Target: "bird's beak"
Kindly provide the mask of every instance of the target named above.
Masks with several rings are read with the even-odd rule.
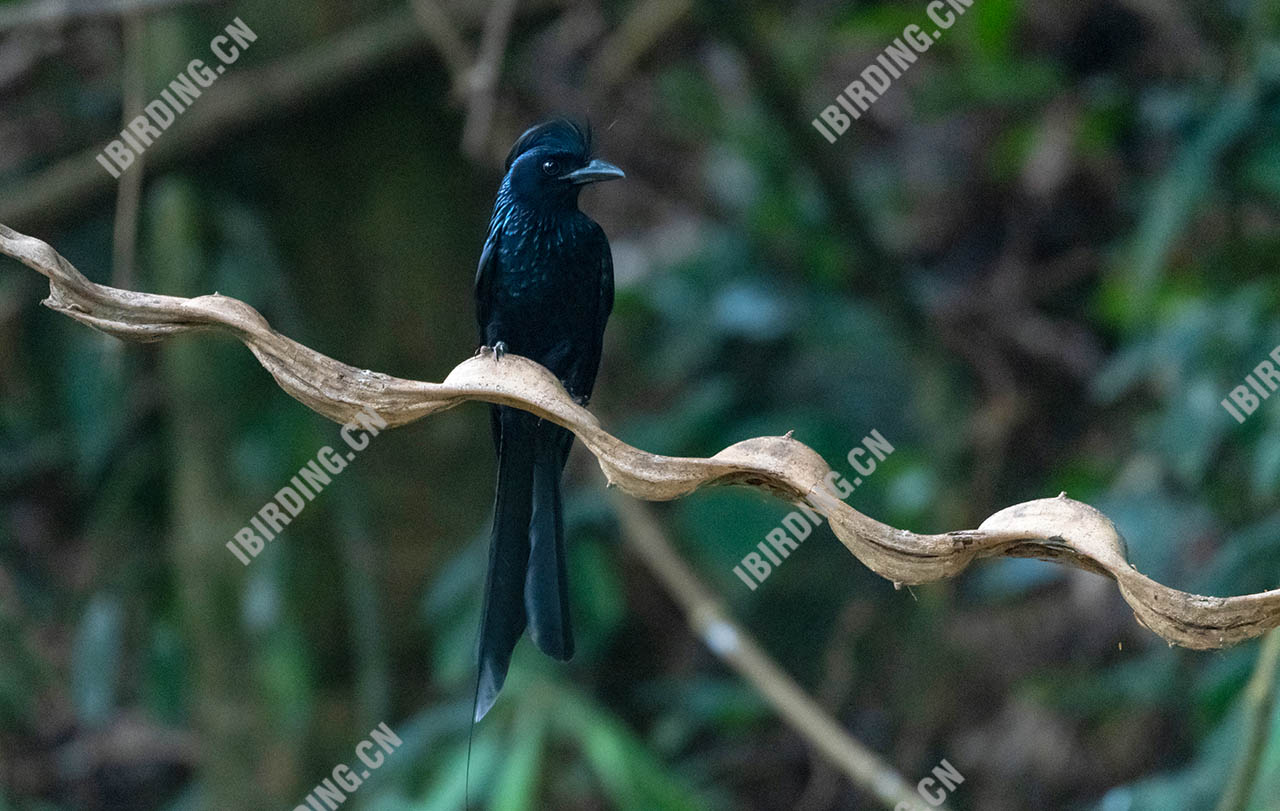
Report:
[[[607,180],[624,178],[625,174],[621,169],[605,161],[598,159],[593,159],[586,165],[565,175],[564,179],[573,184],[578,185]]]

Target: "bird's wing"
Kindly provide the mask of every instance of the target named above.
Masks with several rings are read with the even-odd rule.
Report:
[[[481,343],[485,344],[487,340],[485,333],[489,320],[489,309],[492,299],[492,286],[495,276],[501,229],[495,220],[490,226],[478,264],[475,280],[474,289]]]
[[[576,385],[572,393],[576,396],[589,400],[600,365],[603,349],[603,339],[607,321],[611,313],[614,302],[614,283],[613,264],[609,244],[603,230],[597,227],[596,231],[599,247],[599,285],[595,316],[592,326],[591,341],[582,355],[578,373],[573,381]]]
[[[601,283],[599,303],[597,314],[597,333],[602,340],[606,324],[614,304],[614,280],[613,265],[610,245],[601,230],[603,246],[601,265]]]

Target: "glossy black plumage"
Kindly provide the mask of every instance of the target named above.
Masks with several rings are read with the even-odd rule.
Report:
[[[481,344],[494,349],[496,363],[504,351],[531,358],[554,372],[574,398],[585,404],[592,391],[600,360],[604,329],[614,301],[611,250],[602,229],[577,208],[578,194],[583,184],[623,176],[615,166],[591,158],[589,133],[567,121],[554,120],[529,129],[511,147],[477,272],[475,289]],[[498,461],[494,519],[478,649],[479,668],[474,719],[480,720],[495,701],[505,679],[513,649],[527,626],[536,647],[560,661],[572,657],[573,643],[569,611],[560,479],[574,437],[568,431],[513,408],[493,407],[492,426]]]

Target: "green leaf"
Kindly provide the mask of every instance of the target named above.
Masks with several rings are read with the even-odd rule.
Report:
[[[493,791],[492,811],[524,811],[538,807],[537,801],[538,785],[544,749],[544,743],[548,724],[546,714],[542,707],[531,707],[532,702],[524,702],[526,709],[518,718],[512,738],[511,749],[499,772]]]
[[[489,776],[497,765],[501,751],[490,726],[482,732],[478,732],[470,748],[470,762],[469,777],[472,789],[481,788],[469,792],[467,784],[468,776],[467,760],[469,747],[465,741],[449,750],[443,759],[444,765],[437,771],[433,780],[428,783],[426,792],[421,800],[412,806],[413,811],[451,811],[463,808],[469,796],[472,803],[483,799],[483,787],[487,785]]]
[[[1179,156],[1152,189],[1143,218],[1138,226],[1120,276],[1126,319],[1144,321],[1150,318],[1160,276],[1175,245],[1190,234],[1189,225],[1200,204],[1214,187],[1213,173],[1224,153],[1248,128],[1255,118],[1258,107],[1258,89],[1255,81],[1247,81],[1227,90],[1194,137],[1190,139]]]
[[[78,627],[72,648],[71,694],[80,721],[89,726],[100,726],[106,722],[116,707],[118,682],[122,653],[124,616],[118,597],[98,593],[89,603]]]
[[[639,811],[674,811],[700,809],[707,806],[693,791],[671,775],[671,769],[653,756],[647,746],[612,715],[573,692],[565,690],[558,697],[556,719],[560,729],[578,740],[587,759],[617,807]]]

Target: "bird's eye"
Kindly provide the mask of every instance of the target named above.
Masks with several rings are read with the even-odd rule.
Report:
[[[560,165],[555,159],[548,159],[543,162],[541,168],[544,173],[549,176],[557,176],[560,172]]]

